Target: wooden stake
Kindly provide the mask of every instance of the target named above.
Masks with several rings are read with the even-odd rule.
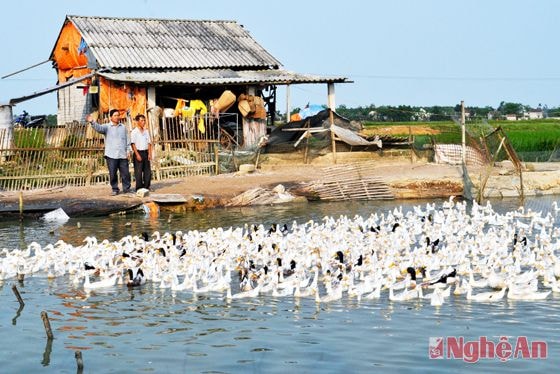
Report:
[[[258,169],[259,159],[261,151],[261,150],[260,146],[257,151],[256,159],[255,164],[255,170],[257,170]]]
[[[466,140],[465,119],[465,112],[464,101],[461,101],[460,105],[461,107],[461,120],[462,140],[462,162],[465,166],[466,164]]]
[[[82,355],[81,351],[77,350],[75,353],[75,357],[77,365],[77,368],[80,373],[82,371],[84,366],[83,363]]]
[[[16,285],[12,285],[12,289],[21,307],[23,307],[25,304],[20,294],[18,289],[17,289]]]
[[[414,155],[415,157],[414,150],[414,142],[412,142],[412,133],[411,126],[409,126],[409,134],[408,141],[410,145],[410,159],[411,163],[414,163]]]
[[[43,321],[45,329],[47,336],[48,339],[54,339],[47,313],[44,311],[41,312],[41,317]]]
[[[335,164],[337,163],[336,150],[336,144],[335,135],[333,130],[334,122],[334,116],[331,107],[329,114],[331,129],[331,143],[333,158],[333,163]]]
[[[24,220],[23,219],[23,193],[21,190],[19,193],[19,205],[20,221]]]

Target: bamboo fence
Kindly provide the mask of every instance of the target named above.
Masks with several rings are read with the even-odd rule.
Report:
[[[70,186],[85,186],[102,183],[108,183],[108,172],[104,157],[104,137],[96,132],[87,124],[74,122],[63,126],[36,128],[12,128],[0,130],[0,190],[9,191],[30,190]],[[199,126],[198,118],[187,120],[179,117],[169,118],[159,118],[149,126],[154,148],[154,159],[152,163],[152,172],[155,180],[162,180],[193,175],[219,173],[219,161],[218,154],[222,131],[218,120],[204,115],[204,132]],[[132,128],[132,121],[126,118],[125,123],[130,131]]]

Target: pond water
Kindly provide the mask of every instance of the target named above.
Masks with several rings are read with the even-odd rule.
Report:
[[[464,296],[451,297],[440,307],[432,307],[428,299],[396,303],[388,300],[387,292],[383,292],[379,300],[358,300],[344,296],[341,300],[318,304],[311,298],[273,297],[269,295],[256,298],[226,301],[222,293],[195,295],[189,292],[160,289],[148,282],[143,288],[131,289],[121,286],[86,294],[81,286],[74,286],[66,276],[50,280],[40,277],[27,277],[23,283],[8,281],[0,284],[0,371],[8,373],[27,372],[46,372],[67,373],[76,371],[75,350],[82,351],[85,373],[162,372],[284,373],[290,370],[297,373],[336,372],[441,372],[473,370],[491,372],[534,372],[556,368],[560,362],[558,355],[560,344],[560,294],[552,294],[546,300],[530,302],[503,300],[494,304],[469,302]],[[61,225],[38,221],[0,222],[0,247],[13,248],[24,247],[34,240],[44,245],[61,239],[77,246],[89,235],[114,240],[143,232],[203,229],[219,226],[225,227],[256,223],[304,223],[310,219],[319,220],[327,215],[369,216],[372,212],[387,212],[402,203],[405,211],[415,205],[425,205],[427,201],[358,203],[322,203],[211,210],[151,219],[139,213],[113,217],[73,218]],[[546,341],[549,355],[545,360],[514,359],[502,362],[498,359],[482,359],[474,364],[458,359],[433,360],[428,357],[430,337],[463,337],[465,341],[478,341],[482,335],[496,343],[505,335],[515,347],[517,337],[525,336],[531,341]],[[526,199],[525,207],[546,212],[556,197]],[[495,211],[515,210],[520,204],[519,200],[492,200]],[[42,310],[48,312],[55,339],[48,342],[40,315]],[[12,283],[17,286],[26,303],[21,310],[12,290]]]

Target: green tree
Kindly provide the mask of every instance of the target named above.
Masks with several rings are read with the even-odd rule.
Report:
[[[452,118],[450,117],[455,114],[455,111],[453,107],[437,106],[433,106],[425,109],[430,113],[430,121],[448,121]]]
[[[486,106],[482,108],[480,107],[470,107],[469,110],[471,110],[472,115],[476,117],[480,117],[487,118],[489,113],[493,112],[494,110],[495,109],[490,106]]]
[[[337,107],[336,112],[340,115],[350,120],[371,120],[372,118],[371,113],[375,112],[376,108],[374,104],[371,104],[367,106],[361,106],[354,108],[349,108],[345,105],[341,105]]]
[[[48,114],[50,115],[47,115],[47,119],[46,119],[48,127],[49,126],[56,126],[57,124],[57,115],[52,114]]]
[[[522,104],[518,103],[506,102],[502,101],[499,106],[497,110],[503,115],[511,114],[520,115],[523,113],[524,107]]]
[[[547,108],[547,113],[548,117],[560,117],[560,107],[549,107],[551,108]]]

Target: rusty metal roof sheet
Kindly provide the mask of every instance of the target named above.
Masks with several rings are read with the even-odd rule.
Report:
[[[69,15],[66,20],[72,22],[79,31],[90,50],[97,60],[100,68],[135,69],[183,69],[238,68],[260,69],[281,67],[281,63],[271,55],[250,36],[243,26],[234,21],[202,20],[156,19],[124,18],[79,16]]]
[[[143,70],[123,71],[99,72],[99,74],[111,80],[124,82],[147,83],[170,83],[190,85],[221,85],[230,84],[234,85],[249,84],[292,84],[315,83],[352,83],[344,77],[334,76],[321,76],[296,73],[280,69],[262,70],[250,70],[236,71],[229,69],[202,69],[198,70],[147,71]]]

